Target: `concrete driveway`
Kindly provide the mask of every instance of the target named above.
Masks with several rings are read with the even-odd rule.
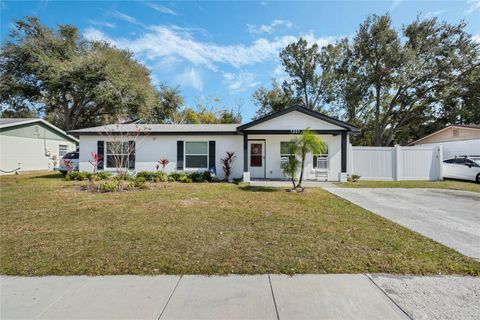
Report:
[[[480,260],[480,193],[452,190],[430,189],[380,188],[324,188],[329,192],[348,200],[360,206],[441,243],[457,250],[463,254]]]

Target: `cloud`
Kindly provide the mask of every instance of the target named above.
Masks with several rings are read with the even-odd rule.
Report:
[[[250,88],[258,86],[260,82],[255,80],[255,74],[248,72],[242,72],[236,73],[223,73],[224,83],[232,94],[243,92]]]
[[[274,32],[276,27],[279,26],[284,26],[290,29],[293,25],[290,21],[277,19],[278,20],[274,20],[271,24],[267,25],[263,25],[257,26],[258,25],[247,24],[248,33],[249,32],[255,34],[265,33],[269,33],[270,34]]]
[[[389,12],[393,11],[400,5],[403,0],[393,0],[391,5],[390,6],[388,10]]]
[[[113,13],[113,16],[117,18],[127,22],[145,27],[146,26],[133,17],[119,11],[115,10]]]
[[[472,36],[472,41],[476,43],[480,44],[480,35],[474,35],[476,36]]]
[[[188,61],[194,65],[206,67],[216,71],[218,64],[227,64],[236,68],[278,59],[278,52],[289,44],[298,40],[298,36],[288,35],[271,39],[259,38],[247,45],[243,44],[221,45],[210,42],[200,41],[194,38],[194,32],[174,26],[157,25],[148,27],[146,32],[135,38],[111,38],[101,31],[91,27],[85,30],[84,35],[87,39],[106,40],[121,48],[128,49],[136,54],[137,58],[156,61],[174,57],[179,59]],[[315,37],[312,31],[302,36],[310,43],[317,43],[320,47],[335,41],[337,37]]]
[[[191,87],[199,91],[203,91],[203,81],[201,76],[199,72],[194,68],[189,68],[191,69],[187,69],[182,73],[176,76],[174,80],[179,85],[187,87]]]
[[[165,6],[155,3],[145,2],[146,5],[155,10],[162,13],[172,15],[179,15],[175,11]]]
[[[424,17],[428,19],[431,18],[438,16],[444,13],[446,11],[444,10],[440,10],[436,11],[430,11],[424,14]]]
[[[472,13],[480,8],[480,0],[468,0],[467,3],[471,6],[464,12],[467,16],[468,15]]]
[[[94,25],[101,26],[113,29],[116,28],[116,25],[117,24],[104,21],[97,21],[89,20],[90,24]]]

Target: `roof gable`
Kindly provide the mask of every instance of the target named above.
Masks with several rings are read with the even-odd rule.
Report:
[[[308,127],[313,130],[344,130],[354,132],[360,131],[355,127],[347,123],[312,110],[299,106],[294,106],[278,112],[274,113],[251,122],[238,127],[239,132],[246,130],[268,130],[272,129],[285,130],[302,130]]]
[[[23,118],[25,119],[17,118],[13,118],[9,119],[4,117],[0,123],[0,132],[6,133],[7,131],[11,131],[17,128],[21,128],[29,126],[37,126],[35,125],[43,126],[51,131],[51,137],[58,136],[76,143],[80,142],[76,138],[68,134],[64,131],[48,122],[42,119],[38,118]]]

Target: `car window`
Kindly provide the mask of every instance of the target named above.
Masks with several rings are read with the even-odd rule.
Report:
[[[66,155],[62,158],[65,159],[79,159],[79,153],[75,152],[72,152],[65,154]]]
[[[471,162],[472,161],[477,165],[475,166],[480,166],[480,158],[471,158]]]
[[[455,159],[447,159],[449,160],[445,160],[444,163],[454,163]]]
[[[465,164],[465,160],[467,159],[464,158],[456,158],[455,160],[455,164],[459,164],[463,165]]]
[[[467,159],[466,162],[467,165],[476,166],[476,163],[473,161],[469,159]]]

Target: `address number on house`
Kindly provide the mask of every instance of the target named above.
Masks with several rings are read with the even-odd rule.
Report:
[[[290,130],[290,133],[293,134],[300,134],[301,132],[301,130]]]

